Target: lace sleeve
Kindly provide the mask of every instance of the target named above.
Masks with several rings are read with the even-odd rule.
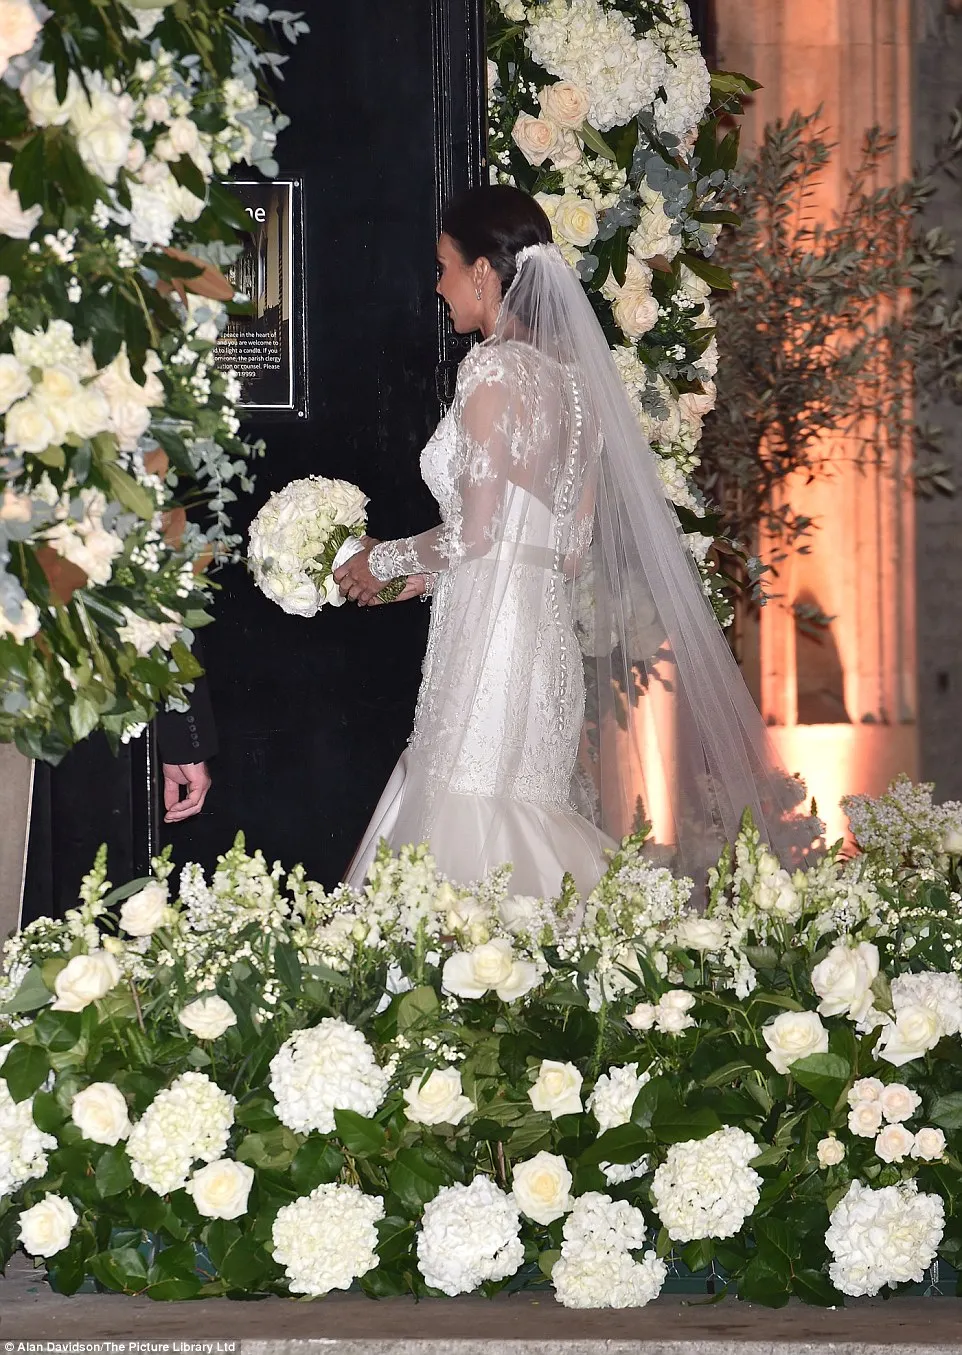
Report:
[[[412,537],[380,542],[371,552],[368,565],[376,578],[386,581],[403,575],[441,573],[462,561],[483,557],[495,539],[517,434],[516,419],[507,387],[500,377],[500,368],[476,363],[456,398],[457,449],[455,462],[456,490],[454,505],[446,520],[433,529]]]

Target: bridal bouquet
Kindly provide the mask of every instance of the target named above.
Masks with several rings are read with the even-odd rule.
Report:
[[[293,481],[271,496],[252,522],[249,533],[248,567],[259,589],[287,613],[311,618],[323,605],[340,606],[345,600],[334,580],[332,573],[362,548],[359,540],[365,533],[367,496],[356,486],[344,480],[313,476]],[[383,602],[392,601],[402,589],[404,580],[393,580],[378,595]]]

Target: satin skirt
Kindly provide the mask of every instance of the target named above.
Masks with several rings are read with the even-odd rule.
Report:
[[[548,808],[525,801],[445,791],[435,793],[429,844],[439,870],[454,883],[468,886],[502,864],[512,863],[511,892],[545,898],[557,898],[565,871],[572,875],[583,898],[591,892],[607,868],[605,853],[617,845],[573,809]],[[362,886],[380,840],[385,838],[394,852],[411,842],[404,825],[422,792],[410,750],[405,750],[393,771],[344,879],[354,887]]]

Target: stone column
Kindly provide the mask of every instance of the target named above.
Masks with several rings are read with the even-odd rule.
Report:
[[[777,580],[781,601],[762,610],[760,623],[761,707],[789,768],[803,775],[833,838],[845,828],[836,803],[849,792],[879,793],[898,770],[917,775],[914,531],[914,503],[906,472],[912,449],[893,448],[887,465],[859,470],[843,460],[809,486],[793,482],[786,490],[796,510],[816,520],[808,555],[794,555]],[[810,210],[828,222],[841,202],[848,172],[857,165],[864,132],[873,125],[899,133],[896,151],[883,168],[891,183],[908,176],[912,162],[912,0],[716,0],[719,67],[746,72],[762,84],[744,121],[742,149],[749,154],[767,122],[820,108],[828,141],[838,146]],[[834,619],[821,647],[797,635],[791,608],[796,601],[815,603]]]

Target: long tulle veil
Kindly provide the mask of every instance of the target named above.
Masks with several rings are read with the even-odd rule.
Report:
[[[585,716],[574,787],[579,810],[617,840],[641,819],[651,824],[651,843],[675,868],[699,876],[737,830],[743,812],[749,808],[764,838],[788,862],[812,844],[813,822],[794,813],[804,789],[786,775],[707,598],[674,511],[665,498],[654,455],[643,434],[600,325],[578,278],[555,246],[533,246],[521,252],[516,276],[504,299],[492,345],[515,345],[535,352],[543,369],[563,371],[573,399],[572,428],[563,440],[545,427],[538,480],[549,486],[556,519],[569,522],[564,569],[568,601],[582,651],[586,694]],[[508,391],[508,404],[520,409],[526,394]],[[503,381],[526,369],[523,363],[506,369]]]

